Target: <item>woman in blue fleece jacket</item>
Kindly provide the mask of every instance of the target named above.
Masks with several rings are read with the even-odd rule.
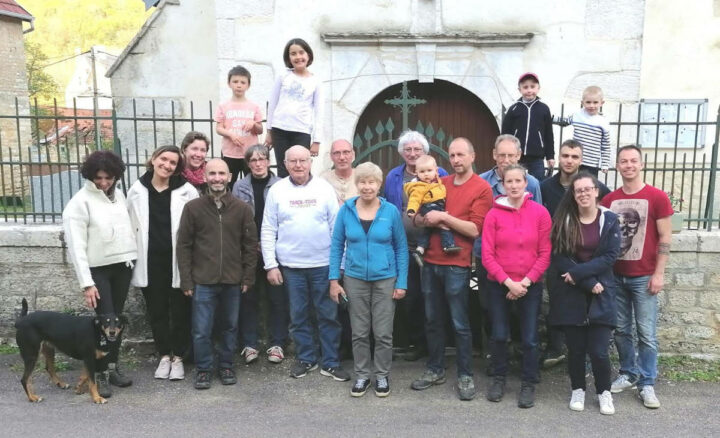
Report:
[[[378,195],[382,180],[382,170],[375,164],[368,162],[359,165],[355,170],[355,183],[360,195],[345,202],[339,210],[334,228],[331,245],[329,273],[331,298],[337,302],[341,300],[348,302],[352,333],[352,342],[356,380],[350,394],[355,397],[363,396],[370,383],[370,332],[372,328],[374,338],[375,392],[378,397],[386,397],[390,391],[388,376],[392,360],[392,335],[395,305],[394,300],[403,298],[407,287],[408,255],[405,232],[399,210]],[[343,282],[344,288],[340,284],[341,269],[344,269]],[[344,267],[340,266],[345,254]]]

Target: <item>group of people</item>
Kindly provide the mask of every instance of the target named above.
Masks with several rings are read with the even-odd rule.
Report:
[[[403,163],[384,176],[381,168],[369,161],[352,168],[355,156],[350,142],[336,139],[329,148],[334,167],[318,176],[311,174],[312,157],[318,155],[318,117],[316,104],[319,88],[308,70],[313,52],[303,40],[290,40],[283,55],[289,72],[278,79],[269,108],[267,142],[276,152],[278,175],[270,171],[270,147],[256,143],[262,129],[258,109],[243,98],[251,79],[248,70],[233,67],[227,78],[234,99],[218,108],[216,130],[223,138],[223,158],[206,161],[209,141],[201,132],[188,132],[181,145],[157,148],[147,164],[147,171],[129,189],[126,200],[116,186],[125,169],[120,157],[106,150],[89,154],[81,169],[86,185],[71,199],[63,214],[67,245],[88,305],[98,313],[122,313],[130,284],[142,289],[159,358],[156,379],[183,380],[185,359],[194,358],[196,389],[210,388],[215,367],[223,385],[237,383],[232,360],[239,344],[246,364],[258,359],[258,302],[269,299],[267,360],[282,363],[289,336],[295,345],[295,361],[289,374],[297,379],[320,367],[320,374],[344,382],[352,377],[341,367],[339,309],[348,309],[355,379],[349,394],[360,398],[372,384],[377,397],[389,396],[395,308],[399,301],[413,351],[427,354],[426,370],[410,386],[419,391],[446,382],[445,349],[447,327],[455,333],[458,398],[469,401],[475,397],[469,303],[473,254],[478,260],[480,289],[490,330],[490,381],[485,398],[496,403],[503,398],[506,384],[512,308],[519,319],[522,367],[518,407],[533,407],[540,362],[539,317],[545,281],[550,297],[548,349],[567,344],[572,410],[584,410],[586,356],[590,357],[601,414],[615,413],[611,394],[636,387],[647,408],[660,407],[654,389],[657,366],[657,293],[664,287],[663,271],[669,254],[671,205],[665,193],[642,182],[642,154],[637,146],[624,146],[617,152],[617,168],[624,185],[610,194],[594,175],[609,166],[606,152],[595,154],[593,147],[607,144],[603,130],[589,130],[599,141],[569,140],[560,145],[558,174],[546,179],[542,159],[554,166],[552,130],[535,129],[552,119],[537,99],[537,75],[521,75],[518,87],[523,96],[508,114],[493,149],[496,166],[480,175],[474,173],[475,150],[468,138],[456,137],[447,148],[452,175],[437,165],[422,134],[406,130],[397,141]],[[127,386],[132,383],[118,368],[118,350],[103,359],[96,378],[101,396],[110,396],[110,385]],[[599,87],[589,87],[583,96],[584,119],[597,114]],[[608,349],[613,329],[620,359],[620,374],[612,383]],[[637,325],[640,354],[636,359],[632,330],[633,314]]]

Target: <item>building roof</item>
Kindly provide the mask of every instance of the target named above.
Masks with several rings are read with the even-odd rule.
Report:
[[[31,22],[35,19],[28,11],[21,6],[14,0],[0,0],[0,16],[7,16],[19,19],[25,21]]]

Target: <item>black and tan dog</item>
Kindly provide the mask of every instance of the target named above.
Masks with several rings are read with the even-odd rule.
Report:
[[[31,377],[41,350],[46,360],[46,369],[52,382],[61,389],[66,389],[70,386],[61,380],[55,370],[54,358],[56,349],[73,358],[84,361],[84,369],[76,388],[76,394],[83,394],[87,388],[94,403],[103,404],[107,401],[99,395],[95,381],[96,361],[106,356],[119,340],[126,323],[125,317],[121,315],[78,316],[46,311],[38,311],[28,314],[28,302],[23,298],[21,313],[15,324],[16,330],[16,339],[24,365],[24,372],[21,382],[29,400],[33,402],[39,402],[43,399],[33,392]]]

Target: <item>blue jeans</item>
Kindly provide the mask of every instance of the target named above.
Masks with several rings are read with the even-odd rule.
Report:
[[[341,326],[337,319],[338,305],[329,298],[329,266],[312,268],[295,268],[281,267],[284,283],[289,297],[291,325],[290,332],[296,347],[296,357],[301,363],[316,364],[321,356],[321,366],[334,368],[339,366],[339,357],[338,353],[341,330]],[[317,322],[317,332],[313,322],[314,318]],[[315,338],[319,338],[320,352]],[[315,318],[310,317],[314,313]]]
[[[428,249],[430,237],[433,232],[439,232],[441,239],[441,244],[443,248],[448,248],[456,246],[454,237],[452,231],[439,228],[420,228],[417,237],[417,246]],[[419,208],[419,214],[424,215],[431,211],[445,211],[445,201],[440,202],[436,202],[424,204]]]
[[[530,286],[526,295],[515,301],[520,322],[522,349],[522,367],[521,378],[523,382],[538,383],[539,353],[539,344],[538,321],[541,306],[543,285],[539,282]],[[506,376],[508,369],[508,341],[510,337],[510,306],[513,302],[506,298],[509,289],[495,281],[488,281],[488,308],[492,326],[490,339],[493,371],[495,376]]]
[[[213,363],[213,355],[212,334],[216,308],[218,312],[217,319],[219,339],[217,346],[220,368],[231,368],[233,364],[233,356],[237,345],[238,317],[240,306],[241,286],[237,284],[215,284],[211,285],[196,285],[192,300],[192,333],[195,362],[198,371],[211,371]]]
[[[546,176],[546,170],[544,160],[543,158],[532,158],[522,157],[519,163],[527,168],[529,174],[533,176],[540,182],[544,180]]]
[[[638,380],[638,386],[653,385],[657,376],[657,361],[658,345],[656,333],[658,308],[657,295],[651,295],[647,287],[651,276],[627,277],[618,275],[619,287],[616,298],[618,307],[617,320],[617,327],[615,331],[615,341],[619,356],[620,366],[620,373],[627,375],[634,380]],[[638,351],[637,360],[633,336],[633,314],[634,312],[638,341]]]
[[[256,281],[254,286],[243,295],[242,293],[240,315],[240,329],[242,336],[242,347],[258,348],[259,302],[265,295],[269,300],[269,308],[267,309],[268,323],[267,327],[270,346],[279,346],[284,348],[288,337],[288,324],[289,320],[287,295],[285,287],[272,285],[267,281],[266,272],[259,263],[260,268],[256,271]]]
[[[425,302],[426,330],[429,357],[426,365],[428,369],[438,374],[445,374],[445,329],[446,325],[445,302],[449,309],[455,334],[457,366],[457,376],[472,376],[472,337],[468,314],[469,302],[469,289],[470,267],[447,266],[425,263],[422,272],[421,287]]]

